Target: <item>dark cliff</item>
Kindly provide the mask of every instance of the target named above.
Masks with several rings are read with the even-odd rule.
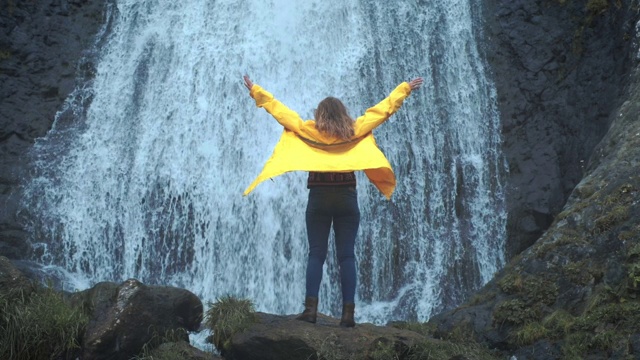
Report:
[[[0,4],[0,205],[0,254],[15,259],[25,258],[29,252],[26,235],[18,217],[19,203],[16,190],[27,175],[27,154],[36,139],[45,135],[51,127],[57,113],[62,107],[65,100],[78,83],[90,80],[93,72],[92,53],[99,38],[99,32],[106,20],[106,2],[85,0],[54,0],[32,1],[2,0]]]
[[[484,49],[496,85],[503,132],[504,149],[509,165],[509,174],[507,198],[508,210],[508,256],[514,256],[533,244],[548,227],[564,205],[570,193],[585,174],[586,165],[595,147],[606,133],[611,121],[609,114],[621,103],[622,95],[635,61],[632,47],[638,11],[632,1],[558,0],[536,1],[486,0],[482,16],[485,22]]]
[[[456,309],[433,317],[429,322],[436,328],[435,337],[452,341],[472,339],[520,359],[636,359],[640,357],[640,179],[637,171],[640,160],[640,76],[638,64],[637,2],[571,2],[567,1],[503,6],[495,3],[498,15],[489,25],[489,33],[503,38],[489,45],[498,49],[488,57],[495,71],[505,71],[503,79],[496,75],[500,96],[507,152],[511,162],[511,199],[521,197],[519,213],[510,212],[512,236],[509,240],[515,256],[505,268],[470,300]],[[515,41],[516,27],[507,19],[526,18],[530,28],[525,37]],[[535,221],[536,213],[551,225],[539,224],[534,228],[542,237],[518,227]],[[554,79],[543,86],[533,93],[528,86],[539,76]],[[547,24],[551,13],[558,25],[550,32]],[[496,58],[500,51],[517,55]],[[537,70],[513,72],[514,68]],[[508,60],[515,66],[501,66]],[[537,163],[544,166],[526,167]],[[559,66],[569,66],[564,72]],[[508,8],[515,11],[503,13]]]

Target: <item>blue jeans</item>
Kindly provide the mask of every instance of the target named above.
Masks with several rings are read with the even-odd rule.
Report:
[[[334,230],[336,251],[340,272],[343,303],[354,303],[356,285],[355,242],[360,220],[360,214],[355,187],[312,187],[309,192],[309,197],[306,212],[306,221],[309,246],[309,251],[306,275],[306,296],[318,297],[319,289],[322,278],[322,269],[327,255],[329,234],[332,226]]]

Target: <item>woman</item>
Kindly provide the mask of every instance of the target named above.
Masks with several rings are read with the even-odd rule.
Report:
[[[284,128],[284,132],[271,157],[258,177],[245,192],[246,196],[261,181],[289,171],[309,171],[307,186],[310,190],[306,212],[306,221],[309,249],[306,273],[306,294],[303,313],[296,319],[316,323],[319,287],[322,279],[322,270],[328,248],[328,238],[333,225],[341,281],[343,307],[340,327],[354,327],[355,291],[356,287],[355,242],[360,220],[360,215],[356,193],[356,179],[354,171],[363,170],[373,184],[389,199],[395,187],[395,178],[390,164],[374,142],[372,130],[385,121],[401,107],[403,100],[424,83],[421,77],[402,83],[386,98],[354,121],[348,114],[346,107],[339,99],[327,97],[318,104],[313,120],[303,121],[299,115],[274,98],[272,94],[255,84],[245,74],[244,83],[258,106],[266,109]]]

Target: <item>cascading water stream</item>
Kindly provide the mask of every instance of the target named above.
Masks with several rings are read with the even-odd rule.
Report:
[[[387,3],[372,1],[190,1],[116,0],[110,8],[111,25],[105,42],[100,46],[95,79],[72,94],[48,135],[36,143],[33,152],[34,176],[24,190],[25,207],[32,215],[33,242],[41,262],[65,268],[77,281],[69,289],[87,287],[98,281],[120,281],[132,277],[151,284],[169,284],[188,288],[207,302],[228,294],[253,300],[259,311],[283,314],[301,311],[307,246],[304,223],[306,173],[291,173],[261,184],[248,198],[241,195],[268,158],[283,129],[266,113],[255,107],[240,79],[245,73],[307,119],[317,103],[326,96],[341,97],[354,117],[386,96],[399,82],[423,75],[427,84],[409,97],[395,117],[375,131],[376,139],[395,169],[399,185],[391,201],[386,201],[362,174],[358,174],[362,222],[357,244],[358,271],[357,320],[381,323],[398,319],[426,320],[436,311],[458,304],[502,267],[506,218],[503,189],[505,166],[501,152],[494,89],[488,80],[475,43],[471,0],[438,0],[422,6],[406,1]],[[321,291],[320,312],[337,315],[341,299],[334,254],[330,252]]]

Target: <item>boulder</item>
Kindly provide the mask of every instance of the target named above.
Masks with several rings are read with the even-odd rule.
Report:
[[[127,360],[139,354],[145,344],[160,344],[164,338],[179,337],[183,340],[188,341],[187,331],[195,331],[199,329],[203,314],[203,306],[201,300],[191,292],[179,288],[163,286],[147,286],[134,279],[129,279],[119,285],[108,282],[100,283],[90,289],[70,295],[70,299],[74,304],[84,306],[92,316],[83,338],[83,359],[118,359]]]

